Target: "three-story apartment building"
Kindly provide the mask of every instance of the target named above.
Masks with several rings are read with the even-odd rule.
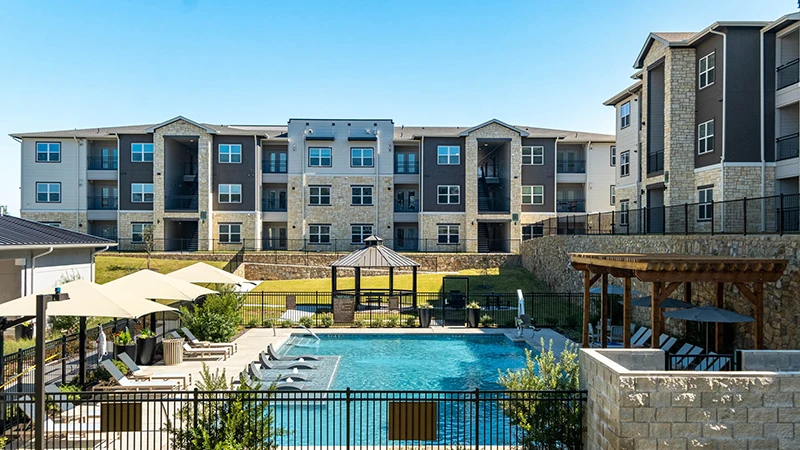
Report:
[[[398,250],[514,252],[523,236],[532,233],[531,224],[562,214],[579,214],[610,209],[614,199],[615,136],[509,125],[495,119],[473,127],[397,127],[390,119],[291,119],[286,126],[229,126],[198,123],[181,116],[158,124],[15,134],[22,151],[22,216],[105,237],[117,238],[122,249],[141,248],[148,228],[152,230],[156,249],[168,251],[219,248],[349,250],[374,233]]]

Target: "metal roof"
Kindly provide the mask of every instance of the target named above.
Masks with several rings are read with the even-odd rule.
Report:
[[[0,217],[0,250],[12,247],[37,247],[48,246],[71,247],[83,247],[117,245],[114,241],[82,233],[76,232],[13,216],[4,215]]]
[[[640,80],[635,83],[608,100],[602,104],[608,106],[614,106],[618,103],[634,95],[641,90],[643,82]]]
[[[384,246],[382,239],[375,236],[370,236],[364,240],[365,247],[341,258],[330,264],[331,267],[387,268],[388,267],[419,267],[420,264]]]

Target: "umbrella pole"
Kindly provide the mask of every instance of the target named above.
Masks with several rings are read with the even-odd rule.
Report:
[[[81,388],[85,385],[86,373],[86,349],[87,317],[80,317],[79,324],[79,381]],[[66,355],[61,355],[62,359]]]

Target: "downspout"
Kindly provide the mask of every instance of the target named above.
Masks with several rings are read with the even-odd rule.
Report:
[[[419,185],[420,185],[418,197],[418,222],[417,245],[417,250],[420,251],[420,239],[426,239],[424,233],[424,186],[423,165],[424,157],[423,159],[424,145],[424,136],[421,136],[421,139],[418,154],[418,158],[419,168],[418,172],[419,178]],[[427,242],[426,240],[421,242]]]
[[[78,174],[78,178],[76,188],[76,226],[75,231],[80,231],[78,230],[80,223],[80,198],[81,200],[80,191],[81,180],[80,161],[80,143],[77,138],[78,137],[73,137],[76,144],[76,173]]]
[[[586,149],[584,153],[584,171],[587,175],[586,180],[584,187],[584,208],[586,213],[590,212],[587,205],[589,196],[589,188],[590,184],[589,175],[587,169],[587,164],[589,156],[590,151],[592,146],[592,142],[590,139],[586,145]]]
[[[121,203],[120,194],[121,190],[120,185],[121,187],[120,168],[120,157],[119,159],[120,151],[120,142],[118,133],[113,133],[116,139],[117,144],[116,148],[117,148],[117,205],[117,222],[117,235],[116,240],[119,247],[120,221],[120,207]],[[88,204],[87,207],[88,210]]]
[[[31,281],[30,285],[32,291],[35,291],[35,287],[34,280],[36,264],[36,259],[40,257],[45,256],[53,252],[54,247],[50,246],[48,250],[40,254],[32,256],[31,269],[31,277],[30,275]]]
[[[376,150],[374,164],[375,192],[373,192],[373,196],[375,203],[375,227],[372,234],[377,235],[379,228],[379,221],[380,201],[381,189],[379,185],[380,178],[379,175],[379,161],[381,144],[379,131],[376,127],[375,131],[376,141]]]
[[[766,150],[765,145],[765,110],[764,103],[765,99],[764,91],[765,87],[764,72],[765,68],[764,51],[764,29],[760,30],[760,64],[759,68],[760,96],[760,139],[761,161],[761,195],[762,199],[761,212],[761,226],[760,231],[765,231],[766,223],[766,213],[763,199],[766,195],[765,182],[766,184],[765,169],[766,166],[765,155]]]
[[[254,209],[255,213],[254,217],[255,221],[255,238],[254,248],[257,250],[262,250],[262,241],[263,233],[261,217],[261,210],[262,178],[261,174],[262,168],[262,155],[259,150],[258,139],[258,135],[253,134],[256,165],[254,172],[255,183],[254,184],[255,196]]]
[[[727,106],[726,98],[727,84],[727,72],[726,68],[727,64],[727,34],[713,30],[709,30],[710,33],[722,36],[723,40],[723,64],[722,68],[723,72],[722,81],[723,85],[722,94],[722,149],[720,165],[721,171],[720,184],[721,198],[720,202],[725,202],[725,189],[724,191],[725,182],[724,178],[725,172],[726,135],[727,133],[726,114]],[[725,232],[724,207],[720,211],[721,232]]]
[[[558,177],[557,166],[558,140],[559,142],[560,137],[555,137],[554,148],[554,190],[553,194],[554,216],[556,219],[556,226],[558,226],[558,218],[559,216],[557,208],[558,207],[557,196]]]
[[[108,250],[110,247],[108,244],[104,249],[97,251],[93,251],[91,255],[92,268],[91,273],[91,277],[90,281],[93,282],[95,281],[95,273],[94,268],[95,260],[95,256]]]

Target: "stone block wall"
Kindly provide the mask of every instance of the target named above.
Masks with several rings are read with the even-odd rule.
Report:
[[[132,229],[131,224],[140,222],[145,223],[150,223],[155,225],[155,219],[153,211],[131,211],[123,212],[119,212],[118,233],[119,244],[118,249],[122,251],[139,250],[144,250],[144,244],[135,244],[131,242],[132,234]],[[154,247],[156,251],[163,250],[163,240],[155,240]]]
[[[666,52],[665,67],[665,132],[664,170],[669,172],[668,188],[664,195],[665,204],[672,205],[690,202],[696,195],[692,181],[695,155],[695,105],[696,79],[695,70],[696,62],[694,48],[671,48]]]
[[[423,251],[460,252],[470,251],[477,252],[477,222],[468,223],[466,214],[462,213],[420,213],[420,230],[419,237],[422,239],[419,246],[419,250]],[[441,245],[437,243],[438,235],[438,224],[455,224],[459,225],[460,235],[460,243]],[[470,249],[470,245],[475,248]]]
[[[88,233],[88,224],[86,211],[59,212],[41,211],[27,211],[19,213],[21,218],[40,222],[60,222],[60,227],[69,230],[84,233]]]
[[[258,232],[258,214],[254,212],[215,212],[212,216],[212,221],[211,228],[214,250],[226,250],[238,251],[244,243],[247,249],[255,249],[260,239]],[[219,241],[219,225],[223,223],[241,224],[241,235],[242,243],[224,244]]]

